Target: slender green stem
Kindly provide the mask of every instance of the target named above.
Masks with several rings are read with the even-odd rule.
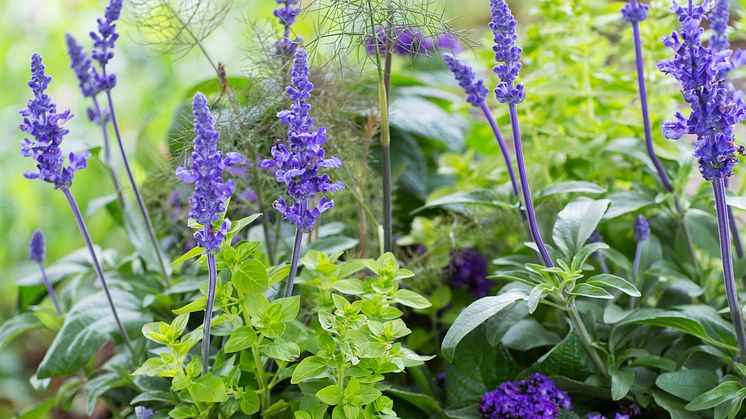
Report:
[[[593,340],[585,326],[576,307],[574,300],[569,300],[566,304],[566,311],[568,314],[568,318],[574,328],[578,333],[582,344],[591,358],[600,374],[605,378],[609,378],[608,372],[606,368],[605,364],[596,350],[593,346]]]
[[[111,90],[107,90],[106,95],[108,103],[109,116],[115,135],[127,176],[132,187],[139,208],[144,221],[147,233],[156,255],[160,270],[164,277],[167,283],[170,281],[170,275],[166,265],[165,260],[159,245],[153,224],[143,198],[133,174],[124,147],[116,115],[111,93]],[[106,67],[102,65],[102,72],[104,77],[106,77]]]
[[[261,360],[261,355],[259,351],[259,347],[253,344],[252,349],[252,355],[255,363],[257,383],[262,391],[262,395],[260,399],[262,412],[266,410],[269,406],[271,401],[270,396],[270,392],[267,386],[266,375],[263,364]]]
[[[206,374],[209,370],[209,365],[210,333],[211,321],[217,285],[217,276],[216,259],[214,254],[210,253],[206,255],[208,264],[208,273],[209,277],[208,292],[203,323],[203,335],[202,348],[203,374]]]

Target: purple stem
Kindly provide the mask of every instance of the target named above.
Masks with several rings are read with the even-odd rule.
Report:
[[[296,230],[294,244],[291,257],[291,263],[289,275],[284,292],[284,297],[292,297],[294,282],[297,272],[301,249],[303,234],[301,227],[296,226]],[[305,214],[307,202],[303,201],[301,207],[301,214]]]
[[[122,192],[120,183],[117,175],[111,160],[111,152],[109,136],[107,128],[107,123],[103,118],[102,110],[96,96],[92,98],[96,113],[101,119],[99,122],[102,128],[104,151],[104,161],[113,183],[118,200],[123,211],[124,211],[125,201],[124,196]]]
[[[736,251],[736,255],[738,259],[742,259],[744,256],[743,248],[738,229],[732,206],[729,205],[728,208],[729,226],[733,237],[734,246]],[[726,177],[724,180],[724,186],[727,191],[729,185],[729,181]],[[746,280],[746,277],[743,279]]]
[[[209,370],[210,331],[211,321],[217,285],[217,272],[215,255],[209,252],[207,255],[209,283],[208,288],[208,292],[203,323],[203,336],[201,352],[202,353],[203,369],[203,374],[206,374]]]
[[[516,197],[520,196],[518,185],[515,175],[509,151],[507,146],[486,102],[482,102],[480,107],[491,128],[501,150],[512,185],[513,192]]]
[[[638,22],[632,22],[634,37],[637,73],[643,120],[647,151],[650,158],[654,165],[662,183],[668,192],[672,192],[673,190],[670,180],[665,170],[657,156],[654,149],[649,114],[646,89],[644,70],[644,60],[642,51],[640,31]],[[629,0],[634,7],[637,2],[636,0]]]
[[[62,312],[54,289],[46,274],[43,263],[39,262],[38,264],[42,277],[44,283],[48,294],[53,303],[55,308],[58,315],[62,315]]]
[[[723,268],[724,281],[726,292],[726,296],[730,311],[731,319],[734,326],[740,352],[738,359],[746,353],[746,336],[744,332],[743,321],[741,313],[741,307],[739,303],[734,275],[728,223],[728,215],[724,182],[722,178],[716,177],[712,179],[713,192],[715,201],[720,247],[720,251]]]
[[[128,336],[120,320],[113,301],[103,270],[96,255],[95,250],[86,225],[78,206],[74,198],[67,187],[61,188],[67,199],[90,254],[95,270],[99,278],[106,297],[116,323],[127,347],[132,353],[132,347]]]
[[[106,94],[108,102],[109,114],[127,175],[131,185],[142,216],[145,222],[146,230],[157,257],[160,269],[166,281],[169,281],[170,277],[157,239],[151,219],[130,167],[126,153],[123,144],[115,112],[111,94],[111,90],[107,90]],[[102,65],[102,72],[104,79],[106,76],[106,68]]]
[[[545,265],[550,268],[554,266],[542,238],[537,224],[536,217],[526,173],[517,110],[515,104],[509,104],[510,117],[516,158],[517,166],[520,178],[521,189],[525,206],[529,231]]]

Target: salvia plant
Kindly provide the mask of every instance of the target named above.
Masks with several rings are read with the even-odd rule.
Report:
[[[77,251],[57,211],[47,211],[31,226],[0,215],[16,233],[5,238],[8,255],[21,248],[18,267],[5,276],[29,273],[18,281],[12,316],[0,324],[0,363],[15,362],[19,367],[0,369],[1,417],[232,418],[353,419],[382,418],[737,418],[746,416],[746,335],[741,303],[746,266],[739,234],[740,210],[746,210],[739,164],[745,116],[742,6],[726,0],[673,2],[670,8],[658,1],[537,0],[529,3],[497,0],[472,5],[478,32],[467,41],[450,24],[439,2],[382,0],[300,2],[280,0],[245,10],[239,1],[109,1],[86,43],[66,27],[58,44],[67,50],[69,69],[57,69],[38,54],[31,55],[30,99],[21,111],[21,153],[36,165],[22,176],[52,185],[63,194],[84,241]],[[136,82],[155,67],[167,75],[191,62],[174,60],[193,51],[210,76],[187,82],[199,72],[181,71],[178,83],[163,76],[152,118],[168,131],[151,164],[135,167],[134,154],[125,152],[131,114],[117,112],[141,86]],[[66,128],[73,115],[50,96],[73,102],[78,96],[98,140],[82,143]],[[122,45],[130,16],[143,41],[164,57],[138,52],[135,66]],[[25,184],[10,205],[26,221],[43,213],[23,209]],[[48,75],[70,70],[77,88],[65,90]],[[147,138],[161,128],[146,127],[140,136]],[[172,104],[176,109],[171,120],[162,116]],[[11,158],[6,173],[20,173]],[[235,21],[248,33],[234,36]],[[127,67],[114,73],[115,60]]]

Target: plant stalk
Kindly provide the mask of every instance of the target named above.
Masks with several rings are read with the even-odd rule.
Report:
[[[601,375],[605,378],[609,378],[608,372],[606,369],[605,364],[598,353],[592,345],[592,339],[582,320],[578,311],[577,310],[574,300],[571,300],[566,303],[567,307],[568,318],[572,324],[574,329],[578,332],[581,342]]]
[[[724,179],[717,177],[712,179],[712,184],[718,223],[718,229],[720,245],[720,250],[727,301],[729,306],[731,319],[734,327],[740,352],[736,359],[741,359],[746,352],[746,336],[744,329],[740,303],[739,304],[734,274],[728,220],[728,214],[726,200]]]
[[[111,91],[107,89],[106,94],[108,103],[109,113],[109,117],[111,121],[128,178],[133,190],[140,211],[145,223],[146,230],[158,260],[160,270],[167,282],[170,282],[170,276],[156,236],[152,222],[133,174],[124,148],[114,108]],[[104,78],[106,75],[106,69],[102,66],[102,71]]]
[[[514,196],[519,197],[520,193],[511,158],[508,148],[496,122],[486,102],[482,102],[480,107],[492,130],[502,154],[511,183]]]
[[[203,366],[202,372],[206,375],[209,370],[210,333],[211,321],[217,285],[217,272],[215,255],[209,252],[206,256],[208,264],[208,274],[209,278],[208,291],[203,323],[203,336],[201,352],[202,356]]]
[[[518,118],[517,109],[515,104],[509,104],[509,110],[513,137],[517,166],[520,178],[521,190],[525,207],[529,230],[533,240],[538,249],[545,266],[552,268],[554,266],[540,233],[532,200],[526,172],[521,139],[520,127]]]
[[[290,297],[292,294],[300,256],[303,236],[303,230],[298,226],[296,226],[296,231],[293,249],[292,252],[290,270],[284,293],[284,297]],[[301,205],[301,214],[305,214],[307,203],[304,201]]]
[[[92,99],[96,113],[100,119],[98,123],[102,129],[104,154],[104,163],[111,178],[120,207],[124,211],[126,203],[124,195],[121,188],[121,184],[117,175],[116,171],[112,162],[110,141],[107,126],[107,122],[103,118],[102,110],[97,98],[93,95]]]
[[[46,272],[43,263],[39,262],[38,264],[42,277],[45,286],[48,294],[53,303],[53,304],[58,315],[63,315],[54,289],[46,274]]]
[[[127,347],[133,353],[131,343],[124,327],[119,317],[112,298],[104,273],[97,256],[87,227],[77,204],[73,196],[67,187],[60,188],[65,195],[75,218],[80,231],[83,237],[90,254],[94,268],[100,281],[115,321]]]

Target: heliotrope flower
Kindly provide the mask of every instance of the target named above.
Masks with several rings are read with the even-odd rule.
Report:
[[[682,25],[682,30],[664,38],[664,44],[675,52],[674,57],[660,62],[657,67],[664,73],[673,75],[679,82],[684,99],[691,107],[691,114],[686,118],[680,113],[676,113],[676,120],[664,122],[664,135],[670,139],[678,139],[685,134],[693,134],[697,136],[694,156],[698,158],[700,171],[706,180],[729,177],[738,160],[735,154],[743,152],[743,147],[736,145],[732,127],[746,118],[746,110],[736,102],[728,88],[726,79],[730,66],[730,50],[715,52],[701,43],[701,35],[703,31],[700,25],[705,13],[704,7],[695,6],[690,10],[675,3],[675,10]]]
[[[300,42],[298,38],[291,39],[291,27],[295,22],[301,10],[299,4],[300,0],[275,0],[279,7],[273,11],[275,16],[283,27],[283,36],[274,45],[276,55],[293,56],[297,49]]]
[[[452,255],[449,265],[446,269],[449,284],[456,288],[466,288],[474,297],[479,298],[486,296],[491,291],[492,285],[491,281],[487,278],[488,274],[488,261],[485,256],[473,249],[469,248],[465,248],[457,251]]]
[[[503,383],[495,390],[485,393],[480,401],[479,412],[482,418],[489,419],[534,418],[543,418],[552,419],[558,417],[561,410],[568,410],[572,409],[571,399],[566,392],[559,390],[549,378],[537,373],[526,379],[517,382],[509,381]]]
[[[525,94],[523,85],[514,83],[522,67],[520,60],[522,49],[514,44],[517,38],[515,31],[517,23],[511,12],[509,7],[504,0],[490,0],[492,20],[489,25],[494,35],[494,49],[496,65],[493,70],[501,80],[494,92],[501,103],[517,104],[523,102]]]
[[[26,172],[24,176],[29,179],[40,179],[55,185],[56,189],[68,188],[71,184],[76,171],[85,168],[91,153],[84,151],[77,153],[69,153],[67,166],[60,147],[64,137],[69,131],[62,125],[72,117],[69,109],[59,113],[56,106],[46,92],[52,77],[45,75],[45,68],[42,58],[39,54],[33,54],[31,62],[31,70],[32,76],[28,84],[35,96],[28,102],[27,107],[20,111],[23,119],[20,129],[30,135],[21,142],[21,152],[24,157],[30,157],[36,160],[37,171]]]
[[[304,233],[310,231],[321,213],[333,207],[334,202],[322,194],[341,190],[344,186],[342,182],[332,182],[328,174],[322,174],[321,170],[341,167],[341,161],[336,157],[326,158],[322,145],[328,141],[325,128],[314,129],[315,119],[310,116],[311,105],[307,103],[314,86],[308,79],[310,73],[305,49],[297,49],[291,72],[291,85],[285,90],[292,103],[291,108],[277,113],[280,123],[288,126],[287,142],[276,142],[271,151],[273,158],[262,161],[260,165],[264,170],[274,169],[276,180],[285,185],[291,202],[289,203],[282,197],[275,201],[273,205],[284,217]],[[313,203],[318,196],[318,201]]]
[[[395,27],[391,32],[392,38],[391,43],[392,53],[399,55],[406,56],[426,55],[437,50],[450,50],[456,52],[460,51],[461,47],[456,36],[450,33],[446,33],[430,37],[424,35],[418,28],[412,27]],[[375,37],[369,35],[365,40],[365,44],[368,55],[375,55],[377,47],[380,54],[385,54],[388,35],[385,28],[378,26],[375,30]]]
[[[206,97],[200,91],[194,95],[193,101],[194,131],[196,135],[194,142],[194,149],[186,166],[177,168],[176,175],[180,180],[194,185],[194,191],[189,200],[191,206],[188,215],[204,227],[194,234],[199,246],[205,249],[206,253],[214,253],[220,246],[231,224],[229,220],[224,220],[216,231],[213,227],[213,223],[219,221],[225,210],[225,202],[233,193],[235,189],[233,180],[223,180],[223,171],[225,167],[233,166],[243,160],[239,153],[231,152],[225,155],[216,148],[220,134],[215,128],[213,118],[209,110]]]

